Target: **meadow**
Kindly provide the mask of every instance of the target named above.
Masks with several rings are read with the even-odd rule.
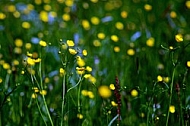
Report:
[[[0,126],[163,126],[190,126],[190,120],[190,45],[190,0],[177,0],[169,1],[161,0],[157,1],[151,0],[0,0]]]

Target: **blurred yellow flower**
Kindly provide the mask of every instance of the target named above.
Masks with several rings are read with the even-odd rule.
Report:
[[[175,40],[178,42],[182,42],[183,41],[183,37],[182,34],[179,34],[175,35]]]
[[[14,61],[13,59],[13,64],[15,65],[19,65],[19,61],[15,59]]]
[[[101,42],[98,40],[94,40],[93,43],[94,46],[97,47],[101,46]]]
[[[34,99],[37,98],[37,94],[35,93],[33,93],[31,97]]]
[[[22,52],[22,49],[19,47],[15,47],[14,49],[14,53],[19,54],[23,53]]]
[[[119,39],[117,35],[112,35],[111,38],[112,41],[117,42],[119,41]]]
[[[78,115],[77,113],[77,118],[82,119],[83,119],[83,115],[79,113]]]
[[[114,52],[120,52],[120,47],[116,46],[114,48]]]
[[[65,74],[66,73],[64,69],[62,67],[61,69],[60,67],[59,72],[61,76]]]
[[[43,90],[39,92],[41,93],[39,94],[43,95],[47,95],[47,91],[45,90]]]
[[[131,92],[131,96],[133,97],[137,97],[138,95],[138,91],[135,89],[134,88]]]
[[[88,78],[91,83],[95,84],[96,82],[96,78],[95,77],[91,75],[89,78]]]
[[[30,28],[30,23],[28,22],[23,22],[22,25],[23,28],[28,29]]]
[[[121,14],[122,19],[123,18],[127,18],[128,14],[126,11],[122,11]]]
[[[119,105],[114,101],[111,101],[111,105],[115,107]]]
[[[15,18],[19,18],[20,16],[20,12],[19,11],[15,11],[14,13],[13,11],[13,14]]]
[[[163,77],[159,75],[157,77],[157,81],[159,82],[163,81]]]
[[[9,70],[11,66],[7,63],[3,63],[3,68],[8,70],[8,68]]]
[[[39,44],[44,47],[48,46],[47,45],[47,43],[45,41],[41,40],[40,40]]]
[[[86,90],[82,90],[81,93],[83,96],[88,96],[88,91]]]
[[[144,7],[145,10],[148,11],[152,10],[152,6],[148,4],[145,4]]]
[[[82,25],[85,30],[89,30],[90,28],[90,24],[88,20],[82,20]]]
[[[115,88],[114,84],[110,84],[109,88],[112,90],[115,90]]]
[[[93,71],[91,70],[93,69],[89,66],[86,66],[86,70],[89,72]]]
[[[77,56],[76,60],[77,58],[77,64],[80,68],[81,67],[85,66],[85,61],[79,56]]]
[[[29,57],[27,59],[27,64],[31,65],[31,66],[35,65],[35,63],[33,59]]]
[[[105,38],[105,34],[101,32],[102,33],[98,33],[97,36],[99,39],[104,39]]]
[[[168,83],[170,79],[169,77],[164,77],[163,80],[164,82]]]
[[[62,19],[65,21],[69,21],[70,19],[70,15],[66,13],[62,15]]]
[[[88,91],[87,93],[90,99],[91,97],[91,99],[94,98],[94,95],[92,91]]]
[[[96,3],[99,1],[97,0],[90,0],[91,2]]]
[[[175,106],[174,105],[170,105],[169,110],[171,113],[175,113]]]
[[[36,87],[32,87],[32,91],[33,89],[35,93],[39,92],[39,89]]]
[[[84,49],[82,52],[83,56],[87,56],[87,50]]]
[[[124,26],[122,22],[116,22],[115,27],[119,30],[123,30]]]
[[[77,51],[75,49],[71,49],[70,47],[69,52],[69,53],[73,55],[77,54]]]
[[[3,80],[0,76],[0,85],[3,81]]]
[[[48,22],[48,12],[44,11],[41,11],[39,15],[40,19],[45,22]]]
[[[112,93],[108,86],[104,85],[103,85],[99,87],[98,90],[100,96],[104,98],[109,98],[110,97]]]
[[[9,5],[7,9],[8,9],[9,12],[15,12],[16,10],[16,9],[15,5]]]
[[[74,2],[74,0],[65,0],[65,5],[70,7],[73,6]]]
[[[187,0],[185,4],[188,9],[190,9],[190,1],[188,0]]]
[[[0,20],[2,20],[6,18],[6,15],[4,13],[0,12]]]
[[[171,11],[170,14],[171,19],[172,18],[176,18],[177,16],[177,15],[175,11]]]
[[[131,56],[135,54],[135,53],[134,49],[128,49],[127,52],[127,54]]]
[[[26,42],[25,47],[27,50],[31,49],[32,45],[31,43],[27,43]]]
[[[41,59],[39,58],[35,59],[32,60],[36,63],[42,62],[41,61]]]
[[[49,4],[45,4],[47,5],[44,5],[44,10],[46,11],[50,11],[51,10],[51,6]]]
[[[98,17],[93,16],[92,18],[91,16],[91,20],[92,24],[97,25],[101,22],[100,21]]]
[[[42,2],[42,0],[35,0],[35,4],[40,5]]]
[[[190,67],[190,61],[187,61],[187,67]]]
[[[151,37],[146,41],[146,45],[150,47],[153,47],[154,45],[155,39],[152,37]]]
[[[23,45],[23,41],[20,39],[16,39],[14,42],[17,48],[18,47],[22,47]]]
[[[67,42],[66,42],[69,47],[73,47],[75,45],[73,41],[71,40],[67,40]]]
[[[91,77],[91,74],[85,74],[84,77],[85,78],[87,79]]]

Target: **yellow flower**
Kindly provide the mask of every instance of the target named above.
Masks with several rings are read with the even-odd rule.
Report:
[[[94,98],[94,95],[92,91],[88,91],[87,93],[90,99],[91,97],[91,99]]]
[[[77,63],[79,67],[81,67],[85,66],[85,61],[79,56],[75,57],[77,58]]]
[[[2,20],[6,18],[6,15],[4,13],[0,12],[0,19]]]
[[[41,40],[40,40],[39,44],[44,47],[48,46],[47,45],[47,43],[45,41]]]
[[[22,47],[23,45],[23,41],[20,39],[16,39],[14,42],[17,48],[18,47]]]
[[[101,42],[98,40],[94,40],[93,43],[94,46],[97,47],[101,46]]]
[[[87,56],[87,50],[83,50],[82,52],[83,56]]]
[[[20,16],[20,12],[17,11],[16,10],[13,14],[15,18],[19,18]]]
[[[127,54],[131,56],[135,54],[135,53],[134,49],[128,49],[127,52]]]
[[[35,93],[33,93],[31,97],[34,99],[37,98],[37,94]]]
[[[159,82],[163,81],[163,80],[162,76],[158,75],[157,78],[158,83]]]
[[[104,98],[109,98],[110,97],[112,93],[108,86],[104,85],[103,85],[99,87],[98,90],[100,96]]]
[[[104,39],[105,38],[105,34],[103,33],[98,33],[97,36],[99,39]]]
[[[134,89],[131,91],[131,96],[133,97],[137,97],[138,95],[138,91]]]
[[[27,64],[31,65],[31,66],[35,65],[35,63],[33,59],[29,57],[27,59]]]
[[[45,5],[44,6],[44,10],[49,11],[51,10],[51,6],[47,4]]]
[[[186,1],[186,3],[185,3],[187,8],[190,9],[190,1],[188,1],[190,0]]]
[[[175,106],[174,105],[170,105],[169,110],[171,113],[175,113]]]
[[[175,11],[171,11],[170,14],[171,19],[172,18],[176,18],[177,16],[177,15]]]
[[[90,22],[89,24],[88,20],[82,20],[82,25],[85,30],[89,30],[90,28]]]
[[[70,7],[73,6],[74,2],[74,0],[65,0],[65,5]]]
[[[19,65],[19,61],[17,60],[13,60],[13,64],[15,65]]]
[[[86,66],[86,70],[89,72],[93,71],[91,70],[93,69],[89,66]]]
[[[85,78],[87,79],[91,77],[91,74],[85,74],[84,77]]]
[[[69,52],[69,53],[73,55],[77,54],[77,51],[75,49],[71,49],[70,47]]]
[[[8,9],[9,12],[15,12],[16,11],[16,7],[13,5],[9,5],[7,9]]]
[[[83,67],[76,67],[76,70],[79,71],[85,71],[85,68]]]
[[[116,22],[115,26],[118,30],[122,30],[124,27],[123,23],[119,22]]]
[[[97,25],[98,25],[100,21],[98,17],[93,16],[92,18],[91,16],[91,20],[92,24]]]
[[[23,28],[28,29],[30,28],[30,23],[28,22],[23,22],[22,25]]]
[[[111,101],[112,106],[116,107],[117,106],[118,106],[117,102],[116,104],[115,101]]]
[[[152,6],[148,4],[145,4],[144,7],[145,10],[148,11],[152,10]]]
[[[35,4],[40,5],[42,2],[42,0],[35,0]]]
[[[146,41],[146,45],[150,47],[153,47],[154,45],[155,40],[153,39],[155,38],[151,37]]]
[[[14,53],[19,54],[23,53],[22,52],[22,49],[19,47],[15,47],[14,49]]]
[[[182,42],[183,41],[183,37],[182,34],[179,34],[175,35],[175,40],[178,42]]]
[[[164,82],[168,83],[170,79],[169,77],[164,77],[163,80]]]
[[[89,78],[89,81],[94,84],[96,83],[96,78],[91,75]]]
[[[79,113],[78,115],[77,113],[77,118],[82,119],[83,119],[83,115]]]
[[[81,93],[83,96],[88,96],[88,91],[86,90],[82,90]]]
[[[96,3],[99,1],[97,0],[90,0],[91,2]]]
[[[190,61],[187,61],[187,67],[190,67]]]
[[[48,12],[44,11],[41,11],[39,15],[40,19],[45,22],[48,22]]]
[[[67,40],[67,44],[69,47],[73,47],[75,45],[73,41],[71,40]]]
[[[36,63],[42,62],[41,61],[41,59],[39,58],[35,59],[32,60]]]
[[[10,69],[11,66],[7,63],[3,63],[3,68],[7,70]]]
[[[64,69],[62,68],[61,67],[59,71],[60,75],[64,75],[66,73]]]
[[[36,87],[31,88],[33,89],[35,93],[39,92],[39,89]]]
[[[115,53],[116,52],[120,52],[120,47],[116,46],[114,48]]]
[[[122,11],[121,14],[122,19],[123,18],[127,18],[128,14],[126,11]]]
[[[112,90],[115,90],[115,88],[114,84],[110,84],[109,88]]]
[[[43,90],[41,91],[40,92],[41,95],[46,95],[47,93],[47,91],[45,90]]]
[[[112,41],[117,42],[118,42],[119,39],[117,35],[112,35],[111,38]]]
[[[31,43],[26,43],[25,46],[25,48],[29,50],[29,48],[30,50],[32,46]]]
[[[62,15],[62,19],[65,21],[69,21],[70,19],[70,15],[66,13]]]

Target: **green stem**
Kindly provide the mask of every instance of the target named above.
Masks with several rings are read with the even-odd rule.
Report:
[[[80,105],[80,94],[81,88],[81,84],[80,84],[82,76],[81,75],[79,82],[80,86],[79,84],[78,95],[78,111],[80,114],[80,108],[81,110]]]
[[[170,93],[169,101],[169,105],[168,109],[166,122],[166,126],[168,126],[168,124],[170,113],[169,108],[171,104],[172,96],[173,91],[174,79],[176,68],[177,67],[174,67],[174,71],[173,69],[171,84],[170,89],[169,95]]]
[[[64,106],[65,92],[65,75],[64,73],[63,80],[63,87],[62,91],[63,89],[62,98],[62,108],[61,113],[62,117],[61,122],[61,126],[63,126],[63,116]]]

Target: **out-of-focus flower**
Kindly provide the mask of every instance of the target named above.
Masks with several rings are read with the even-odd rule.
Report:
[[[103,85],[99,87],[98,90],[100,96],[104,98],[109,98],[111,95],[112,94],[111,91],[108,86],[104,85]]]
[[[178,42],[182,42],[183,41],[183,37],[182,34],[179,34],[175,35],[175,40]]]
[[[93,16],[91,19],[92,24],[97,25],[98,25],[100,21],[98,17]]]
[[[171,113],[175,113],[175,106],[174,105],[170,105],[169,110]]]
[[[123,30],[124,28],[124,26],[122,22],[116,22],[115,27],[119,30]]]
[[[73,41],[71,40],[67,40],[67,44],[69,47],[73,47],[75,45]]]
[[[145,10],[148,11],[152,10],[152,6],[149,4],[145,4],[144,7]]]
[[[131,96],[133,97],[137,97],[138,95],[138,91],[135,89],[134,88],[131,92]]]
[[[155,39],[152,37],[151,37],[146,41],[146,45],[150,47],[153,47],[154,45]]]
[[[128,49],[127,52],[128,55],[133,56],[135,53],[134,49]]]
[[[69,53],[73,55],[77,54],[77,51],[75,49],[71,49],[70,47],[69,52]]]
[[[47,45],[48,44],[44,41],[42,39],[39,43],[41,46],[46,47]]]

